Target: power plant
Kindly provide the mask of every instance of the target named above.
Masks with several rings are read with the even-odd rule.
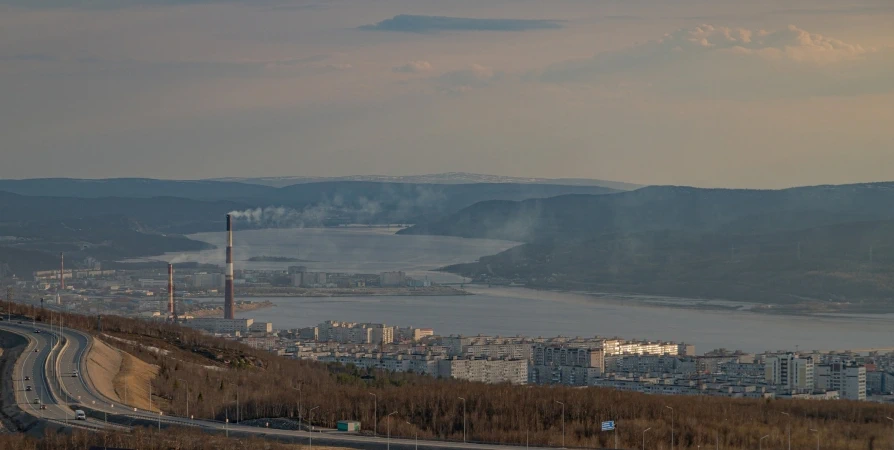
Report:
[[[231,215],[227,214],[226,218],[227,234],[226,263],[225,286],[225,294],[224,319],[234,319],[235,306],[234,293],[234,276],[233,253],[233,240]]]

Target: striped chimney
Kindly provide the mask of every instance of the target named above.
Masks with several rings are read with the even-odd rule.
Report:
[[[232,218],[229,214],[226,216],[227,228],[226,266],[225,283],[225,294],[224,319],[234,319],[235,305],[233,284],[234,280],[233,249]]]
[[[175,307],[174,300],[175,296],[174,293],[173,272],[174,274],[173,264],[168,263],[168,314],[172,319],[175,318]]]

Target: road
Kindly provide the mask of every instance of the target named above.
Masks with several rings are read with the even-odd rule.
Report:
[[[61,349],[56,377],[48,371],[47,359],[51,357],[52,344],[59,332],[44,324],[19,323],[13,322],[0,322],[0,328],[29,337],[30,341],[26,351],[17,363],[16,373],[30,374],[35,391],[24,392],[25,382],[20,379],[15,382],[23,387],[17,391],[16,398],[21,408],[42,419],[59,421],[71,418],[74,410],[80,405],[98,412],[103,418],[75,422],[70,420],[68,424],[98,427],[121,428],[113,422],[135,420],[145,424],[156,424],[160,427],[173,425],[191,427],[237,435],[251,435],[293,440],[297,442],[310,442],[311,433],[306,431],[279,430],[197,419],[169,416],[125,406],[105,397],[92,385],[85,364],[92,337],[76,330],[64,329],[63,335],[67,342]],[[406,449],[417,448],[415,439],[375,437],[328,431],[312,433],[313,443],[320,445],[372,449],[397,448]],[[430,449],[523,450],[529,447],[501,445],[419,440],[418,448]],[[57,395],[66,401],[58,401],[49,383],[61,384],[63,393]],[[39,410],[33,402],[33,398],[40,398],[47,406],[47,410]],[[80,377],[71,376],[75,369],[79,371]],[[40,329],[41,333],[34,333],[34,329]],[[106,415],[109,422],[106,426]]]
[[[41,419],[59,423],[72,422],[74,418],[74,410],[59,400],[58,390],[52,385],[54,381],[52,374],[54,369],[46,364],[56,359],[51,357],[57,353],[60,346],[58,333],[41,324],[35,324],[25,321],[21,323],[3,321],[0,325],[4,330],[23,336],[28,342],[13,371],[13,382],[16,402],[20,408],[31,415]],[[76,426],[94,429],[100,425],[94,420],[80,421]],[[45,409],[40,409],[41,404],[45,405]],[[40,334],[34,331],[41,330]]]

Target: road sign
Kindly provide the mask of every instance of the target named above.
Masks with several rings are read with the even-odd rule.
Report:
[[[615,422],[613,421],[606,421],[601,423],[601,431],[611,431],[615,429]]]

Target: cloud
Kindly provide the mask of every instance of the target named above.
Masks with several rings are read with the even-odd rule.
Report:
[[[713,95],[751,95],[755,93],[806,95],[816,94],[837,95],[894,90],[893,82],[885,82],[879,71],[894,76],[894,54],[888,49],[869,48],[806,31],[793,25],[777,31],[755,30],[702,25],[666,34],[660,39],[620,51],[599,53],[592,58],[556,64],[528,78],[557,83],[610,84],[641,85],[658,90],[687,94],[707,92]]]
[[[427,61],[421,60],[412,61],[402,65],[394,67],[392,72],[401,73],[418,73],[430,71],[433,68],[431,63]]]
[[[457,94],[477,88],[481,88],[489,85],[502,75],[487,67],[476,64],[471,64],[468,68],[446,72],[435,78],[436,83],[441,90],[446,93]]]
[[[420,33],[431,33],[441,31],[519,31],[545,29],[555,29],[562,28],[561,22],[553,20],[490,19],[468,18],[416,15],[397,15],[390,19],[387,19],[372,25],[362,26],[360,29],[378,31],[390,31]]]
[[[138,6],[179,6],[248,3],[256,5],[267,5],[278,8],[288,7],[294,9],[308,9],[320,6],[318,3],[306,1],[296,5],[286,0],[254,0],[250,1],[244,0],[0,0],[0,5],[6,5],[24,8],[56,8],[79,9],[117,9]]]

